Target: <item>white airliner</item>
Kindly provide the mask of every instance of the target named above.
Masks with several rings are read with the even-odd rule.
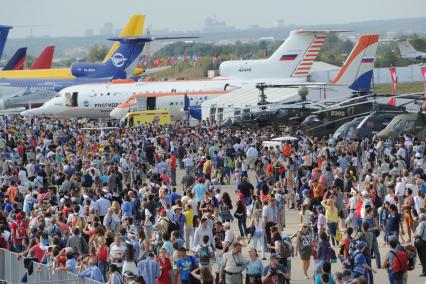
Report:
[[[426,53],[417,51],[409,42],[408,40],[403,40],[405,41],[398,41],[398,46],[400,50],[401,56],[403,58],[414,61],[421,61],[426,60]]]
[[[337,31],[326,31],[296,30],[291,32],[289,36],[277,50],[267,59],[233,61],[223,62],[219,69],[222,75],[219,79],[195,81],[180,81],[124,83],[91,84],[74,86],[64,89],[56,96],[39,108],[25,111],[20,114],[24,116],[82,117],[87,118],[108,118],[111,111],[121,103],[126,101],[129,97],[138,94],[149,94],[160,93],[162,98],[168,93],[170,97],[180,93],[187,92],[196,104],[223,93],[211,93],[207,94],[204,92],[221,92],[243,86],[254,86],[257,82],[278,83],[300,83],[305,82],[313,63],[326,39],[328,33]],[[168,109],[172,107],[181,110],[183,106],[183,94],[180,101],[176,107],[176,98],[164,99],[164,104]],[[178,113],[171,109],[172,113]],[[163,100],[158,98],[159,102]]]

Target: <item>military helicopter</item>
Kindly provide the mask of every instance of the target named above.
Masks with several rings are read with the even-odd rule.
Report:
[[[406,105],[414,102],[419,99],[418,94],[405,94],[392,97],[395,98],[402,98],[406,99],[402,104],[395,106],[385,102],[391,97],[386,94],[369,94],[371,95],[356,96],[348,100],[324,107],[324,109],[314,112],[301,123],[305,133],[320,136],[325,136],[332,133],[337,132],[336,129],[340,129],[340,137],[347,137],[344,133],[355,137],[365,137],[364,135],[370,136],[384,128],[387,122],[390,122],[395,115],[407,113],[406,109]],[[339,128],[344,125],[344,128]]]
[[[391,120],[395,117],[395,115],[406,113],[406,111],[396,111],[380,112],[381,111],[365,116],[358,117],[350,121],[345,123],[338,128],[334,133],[333,137],[337,139],[338,138],[343,138],[354,139],[358,137],[368,138],[371,139],[378,132],[388,125]]]
[[[237,116],[231,117],[223,121],[220,127],[229,128],[229,127],[242,128],[253,128],[269,126],[294,125],[298,125],[302,121],[313,111],[318,109],[312,109],[307,106],[313,103],[308,101],[306,98],[309,91],[306,86],[299,86],[297,92],[300,98],[300,99],[289,102],[275,103],[268,102],[265,92],[265,88],[288,88],[288,85],[268,85],[264,83],[260,83],[255,86],[259,89],[259,94],[258,105],[250,110],[250,111]]]
[[[421,110],[417,113],[410,113],[402,114],[395,116],[389,124],[382,130],[376,134],[376,137],[383,140],[396,138],[403,134],[413,135],[419,138],[423,139],[426,134],[426,103],[423,103]]]

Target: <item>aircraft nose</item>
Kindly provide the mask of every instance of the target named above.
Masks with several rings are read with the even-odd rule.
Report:
[[[110,115],[112,118],[119,119],[123,118],[126,114],[127,113],[125,109],[116,107],[116,108],[113,109],[110,113]]]
[[[24,110],[26,111],[22,111],[20,114],[21,116],[26,117],[30,117],[34,116],[34,112],[33,114],[32,110]]]

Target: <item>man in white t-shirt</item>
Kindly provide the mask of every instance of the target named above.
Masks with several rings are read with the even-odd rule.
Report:
[[[121,237],[120,235],[116,235],[113,242],[110,247],[110,251],[109,256],[111,260],[111,263],[116,265],[120,270],[123,265],[124,253],[126,249],[126,247],[121,241]]]

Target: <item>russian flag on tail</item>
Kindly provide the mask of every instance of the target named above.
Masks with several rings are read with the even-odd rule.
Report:
[[[361,63],[374,63],[375,58],[373,57],[363,57],[361,61]]]
[[[298,55],[299,54],[285,54],[281,56],[280,61],[291,61],[296,59]]]

